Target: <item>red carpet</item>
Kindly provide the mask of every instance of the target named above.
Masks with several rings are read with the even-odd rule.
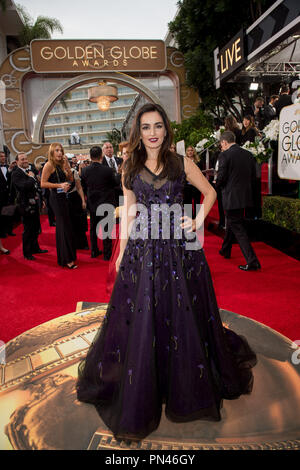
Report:
[[[36,255],[37,261],[27,261],[23,260],[21,239],[22,225],[15,229],[16,237],[9,237],[3,240],[4,246],[12,251],[10,255],[0,255],[0,263],[2,291],[0,334],[0,340],[5,342],[38,325],[56,317],[75,311],[77,302],[81,301],[100,302],[107,302],[106,283],[108,264],[100,257],[92,260],[89,251],[78,251],[78,270],[72,270],[59,267],[56,262],[55,235],[55,228],[49,227],[47,217],[42,215],[42,233],[39,238],[41,248],[48,249],[50,253]],[[293,340],[300,339],[300,322],[299,301],[297,297],[297,289],[299,288],[300,266],[299,262],[260,242],[253,244],[263,268],[261,272],[242,272],[236,267],[245,262],[239,248],[235,245],[232,252],[232,259],[226,261],[218,254],[221,244],[221,239],[206,231],[204,248],[214,281],[219,307],[247,316],[265,324]]]
[[[6,341],[29,329],[56,317],[75,311],[77,302],[82,301],[100,302],[108,300],[105,291],[108,263],[99,258],[92,259],[89,251],[77,250],[78,269],[72,270],[58,266],[56,259],[55,234],[55,227],[49,227],[47,216],[41,216],[42,233],[39,237],[39,244],[42,249],[48,249],[49,253],[35,255],[37,261],[25,261],[22,252],[22,225],[15,229],[16,237],[9,237],[2,240],[4,246],[11,251],[11,255],[0,255],[0,263],[2,292],[5,292],[5,297],[2,296],[2,309],[0,329],[0,340]]]
[[[235,312],[253,319],[270,327],[294,341],[300,338],[300,315],[299,300],[296,294],[299,288],[300,268],[300,262],[261,242],[252,243],[262,267],[262,271],[254,272],[244,272],[238,269],[238,264],[246,264],[238,245],[233,245],[231,260],[227,260],[220,256],[218,252],[221,246],[221,239],[206,231],[204,247],[206,255],[212,274],[219,307]]]

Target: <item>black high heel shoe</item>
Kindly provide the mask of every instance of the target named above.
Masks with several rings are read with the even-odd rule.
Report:
[[[69,269],[75,269],[79,267],[75,264],[72,264],[71,266],[67,264],[66,267]]]
[[[10,254],[10,251],[4,248],[2,248],[0,249],[1,253],[6,255]]]

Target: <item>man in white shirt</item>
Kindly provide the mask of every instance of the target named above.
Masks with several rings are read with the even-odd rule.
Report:
[[[269,104],[267,105],[266,106],[264,110],[265,121],[265,125],[267,125],[271,120],[276,119],[276,109],[275,104],[278,100],[279,96],[277,95],[272,95],[270,98]]]
[[[122,159],[118,158],[119,157],[114,156],[114,151],[113,147],[111,143],[107,141],[103,145],[102,149],[103,157],[102,164],[109,166],[117,172],[118,172],[118,166],[122,163]]]

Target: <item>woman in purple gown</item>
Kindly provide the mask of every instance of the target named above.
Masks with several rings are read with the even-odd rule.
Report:
[[[246,340],[222,325],[208,265],[195,231],[201,227],[216,198],[215,192],[199,169],[192,161],[169,151],[172,140],[172,134],[167,116],[160,106],[148,103],[139,109],[131,131],[129,146],[130,157],[126,163],[123,176],[125,202],[122,215],[120,253],[116,263],[117,276],[104,321],[84,361],[80,364],[77,385],[77,396],[80,401],[94,404],[100,416],[117,438],[142,439],[158,427],[164,403],[166,416],[172,421],[183,422],[199,419],[221,420],[220,410],[223,398],[232,399],[251,392],[253,384],[252,368],[256,363],[256,357]],[[204,195],[203,208],[193,221],[183,213],[183,191],[186,179]]]

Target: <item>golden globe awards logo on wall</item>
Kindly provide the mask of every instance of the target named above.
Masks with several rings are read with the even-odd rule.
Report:
[[[300,180],[300,104],[298,103],[283,108],[280,114],[279,131],[278,158],[278,174],[280,178],[285,179]]]
[[[32,67],[35,72],[40,73],[75,72],[80,71],[84,72],[93,71],[151,71],[162,71],[166,69],[167,57],[165,43],[160,40],[105,40],[101,41],[83,40],[33,40],[31,43],[31,53]]]

